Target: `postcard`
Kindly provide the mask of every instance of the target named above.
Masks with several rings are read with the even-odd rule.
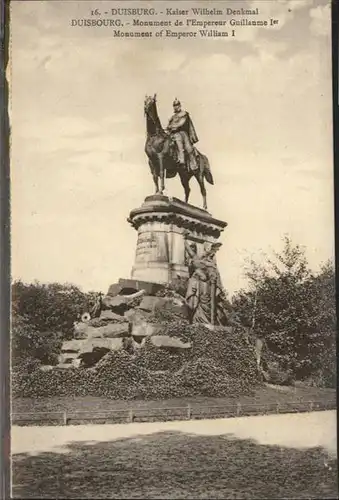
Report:
[[[337,498],[336,395],[336,340],[331,30],[331,2],[327,0],[175,0],[171,1],[89,0],[11,0],[9,63],[6,73],[9,85],[11,217],[11,498],[199,498],[256,499]]]

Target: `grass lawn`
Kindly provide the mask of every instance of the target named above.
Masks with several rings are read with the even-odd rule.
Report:
[[[12,498],[75,499],[83,498],[198,499],[214,498],[219,499],[286,499],[337,498],[337,461],[321,447],[302,449],[263,444],[251,439],[241,439],[233,434],[213,435],[203,435],[175,430],[170,430],[148,434],[138,434],[128,437],[103,441],[91,441],[89,426],[89,441],[74,441],[67,444],[68,452],[46,451],[33,456],[24,452],[13,456],[13,485]]]
[[[248,404],[261,404],[316,401],[323,402],[331,401],[335,399],[336,393],[335,389],[323,389],[308,387],[287,387],[269,386],[267,385],[256,390],[253,396],[242,396],[235,398],[226,398],[196,397],[180,399],[149,401],[120,401],[98,397],[54,398],[42,398],[38,399],[24,398],[20,398],[12,400],[12,412],[17,413],[32,412],[63,411],[84,411],[123,410],[131,408],[138,408],[142,409],[182,407],[188,404],[192,406],[213,406],[234,405],[235,403]]]

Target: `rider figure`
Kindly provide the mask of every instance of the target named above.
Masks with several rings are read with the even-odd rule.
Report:
[[[180,101],[176,98],[173,103],[174,113],[170,119],[167,128],[167,130],[176,143],[178,154],[178,163],[185,168],[185,151],[188,155],[189,161],[189,168],[193,171],[197,170],[198,168],[195,152],[193,145],[199,141],[193,124],[188,112],[183,110],[182,110]]]

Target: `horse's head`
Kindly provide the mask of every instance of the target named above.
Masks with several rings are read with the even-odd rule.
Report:
[[[146,117],[147,123],[147,132],[150,134],[161,133],[163,132],[160,120],[158,115],[156,101],[156,94],[155,93],[153,97],[145,95],[144,106],[144,112]]]
[[[145,95],[144,106],[144,110],[145,114],[151,117],[155,116],[154,115],[154,111],[156,114],[156,94],[154,94],[154,97]]]

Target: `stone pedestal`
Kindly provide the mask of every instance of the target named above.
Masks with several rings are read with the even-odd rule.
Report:
[[[227,225],[226,222],[213,218],[207,211],[173,198],[161,195],[147,196],[141,207],[133,210],[128,220],[138,233],[138,237],[134,264],[131,275],[131,279],[159,283],[170,283],[179,276],[183,278],[188,278],[188,271],[185,253],[184,238],[184,230],[188,234],[187,239],[196,242],[198,256],[202,255],[207,244],[216,243],[221,233]]]

